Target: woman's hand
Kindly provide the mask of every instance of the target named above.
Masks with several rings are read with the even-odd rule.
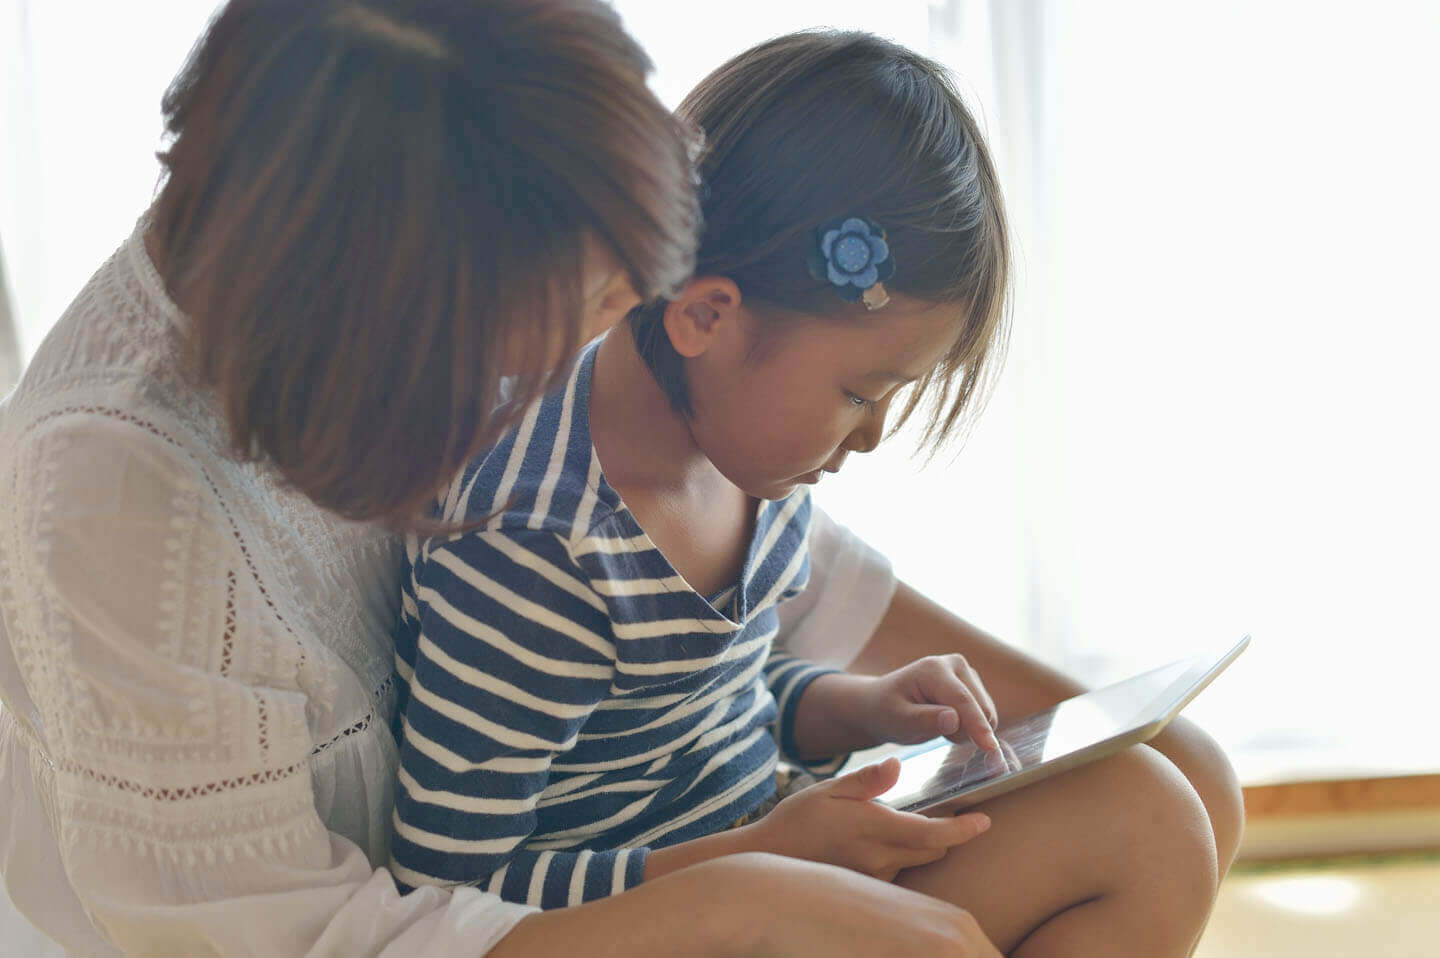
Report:
[[[872,800],[897,783],[900,763],[894,758],[832,780],[815,784],[783,800],[765,817],[732,833],[738,849],[767,852],[838,866],[889,882],[902,870],[934,862],[945,856],[951,848],[974,839],[989,827],[989,818],[979,813],[937,818],[897,811]]]

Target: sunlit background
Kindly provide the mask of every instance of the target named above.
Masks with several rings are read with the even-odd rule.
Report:
[[[1190,710],[1230,748],[1247,782],[1436,769],[1440,755],[1431,733],[1440,654],[1436,426],[1440,311],[1433,288],[1440,259],[1440,134],[1435,117],[1440,78],[1440,4],[1421,0],[1204,2],[961,2],[957,0],[732,0],[716,5],[666,0],[622,0],[616,6],[657,63],[653,87],[671,105],[711,69],[752,43],[789,30],[824,24],[880,32],[942,60],[982,117],[1000,161],[1019,250],[1012,351],[1002,384],[966,447],[920,470],[903,435],[817,490],[824,506],[892,557],[900,575],[972,621],[1091,681],[1106,680],[1250,631],[1254,646]],[[161,94],[215,6],[210,0],[0,0],[0,238],[21,356],[27,358],[92,270],[126,236],[157,185]]]

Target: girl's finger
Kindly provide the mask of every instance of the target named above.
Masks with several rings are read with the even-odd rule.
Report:
[[[949,847],[932,847],[924,848],[905,849],[894,857],[893,861],[879,874],[875,876],[887,881],[893,881],[896,875],[901,871],[934,863],[944,858],[949,852]]]
[[[897,758],[891,757],[878,764],[867,766],[814,787],[825,788],[831,796],[866,801],[873,799],[882,794],[894,785],[898,779],[900,770],[900,763]]]
[[[1011,763],[1010,754],[1006,752],[1005,742],[1001,742],[1002,747],[1000,751],[978,753],[984,755],[984,766],[987,777],[998,777],[1014,770],[1018,770],[1018,765]]]
[[[944,819],[937,819],[948,826],[944,835],[947,848],[966,843],[986,832],[991,826],[991,819],[983,813],[967,813]]]
[[[969,841],[988,830],[992,821],[983,812],[933,818],[915,813],[896,812],[867,834],[870,839],[891,847],[922,851],[944,850]]]
[[[933,681],[922,686],[922,691],[930,704],[950,707],[957,713],[959,724],[958,732],[942,733],[953,740],[960,730],[982,748],[998,752],[1000,745],[992,725],[972,691],[950,667],[937,674]]]
[[[1001,740],[1002,748],[1010,770],[1015,771],[1022,769],[1023,765],[1018,755],[1008,742]]]
[[[905,706],[898,716],[903,729],[903,739],[897,734],[897,740],[921,742],[939,736],[949,737],[957,733],[961,727],[959,713],[949,705],[916,704]]]
[[[915,847],[882,845],[866,849],[852,866],[858,871],[883,881],[891,882],[900,871],[938,861],[948,853],[948,847]]]
[[[969,662],[961,656],[957,656],[954,661],[959,678],[966,684],[979,703],[992,727],[998,727],[998,712],[992,697],[977,672]]]

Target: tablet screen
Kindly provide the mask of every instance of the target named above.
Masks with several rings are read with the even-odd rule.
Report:
[[[1107,687],[1072,698],[1048,710],[1003,725],[996,733],[1002,745],[1002,753],[980,750],[973,742],[953,743],[940,738],[899,753],[902,760],[900,777],[896,785],[879,797],[880,802],[902,810],[924,808],[987,783],[1048,763],[1165,718],[1187,691],[1217,668],[1216,656],[1208,655],[1182,660]]]

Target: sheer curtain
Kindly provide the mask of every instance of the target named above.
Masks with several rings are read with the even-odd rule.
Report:
[[[15,330],[8,286],[5,279],[3,244],[0,247],[0,399],[5,396],[18,378],[20,370],[20,360],[18,342]]]
[[[1409,0],[1370,3],[1224,2],[1195,5],[1055,0],[1043,3],[950,3],[938,8],[931,48],[963,73],[968,25],[990,40],[995,80],[992,102],[1027,268],[1021,278],[1011,385],[1017,398],[1015,480],[1020,492],[1027,599],[1019,627],[1058,662],[1098,680],[1206,640],[1251,630],[1255,646],[1193,712],[1230,745],[1249,780],[1436,769],[1440,757],[1425,733],[1440,660],[1440,630],[1430,612],[1439,577],[1440,465],[1433,440],[1440,385],[1429,369],[1440,345],[1440,312],[1430,286],[1440,246],[1433,224],[1440,218],[1440,131],[1430,118],[1439,81],[1440,6]]]
[[[0,0],[0,223],[20,357],[28,360],[49,328],[96,267],[125,238],[152,197],[161,170],[154,154],[162,142],[161,97],[219,0],[148,0],[142,5],[91,0]]]

